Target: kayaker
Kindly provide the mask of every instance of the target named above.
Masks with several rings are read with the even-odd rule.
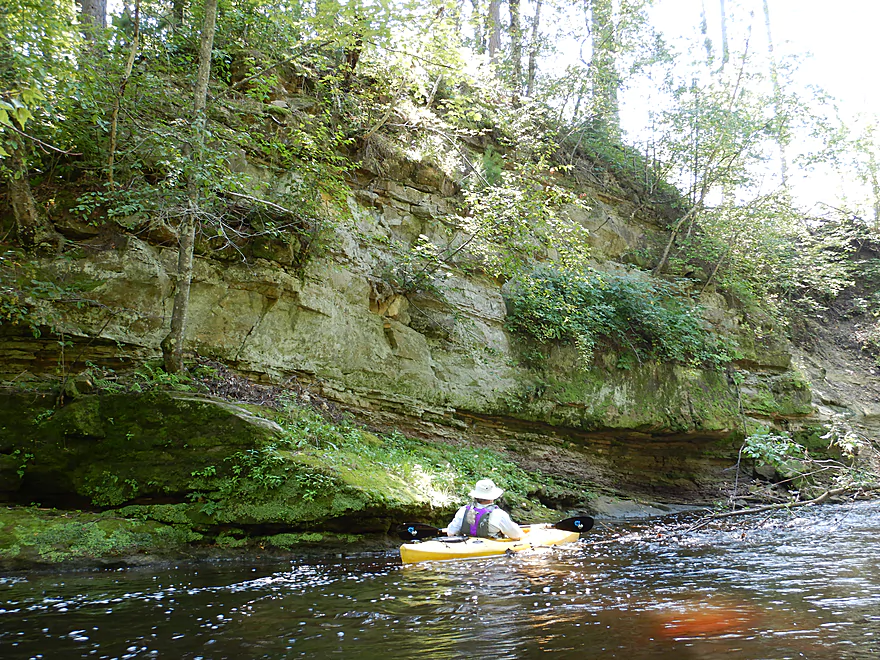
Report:
[[[454,536],[461,535],[488,538],[498,538],[505,537],[515,540],[520,540],[523,536],[522,529],[510,518],[509,514],[494,504],[494,500],[500,497],[504,491],[496,486],[492,479],[484,479],[477,482],[469,495],[474,501],[460,508],[447,528],[447,536]]]

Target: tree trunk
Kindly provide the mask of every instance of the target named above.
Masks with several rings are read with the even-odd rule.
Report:
[[[701,4],[700,25],[700,31],[703,37],[703,42],[706,53],[706,61],[708,66],[712,66],[713,52],[713,48],[711,39],[708,35],[708,23],[705,5],[705,0],[703,0]]]
[[[490,0],[487,19],[487,27],[488,51],[490,62],[494,64],[496,61],[496,53],[500,50],[501,38],[501,32],[500,9],[501,0]]]
[[[203,155],[206,121],[206,103],[216,22],[218,0],[205,0],[205,15],[201,38],[198,70],[194,96],[194,115],[192,125],[193,147],[191,153],[190,171],[187,176],[188,206],[179,229],[179,245],[177,283],[172,314],[170,332],[162,342],[163,360],[168,373],[178,373],[184,370],[183,349],[186,331],[193,266],[193,252],[195,239],[196,217],[200,207],[200,191],[197,180]]]
[[[80,7],[81,24],[102,29],[106,27],[106,10],[107,0],[75,0]]]
[[[134,28],[132,40],[122,79],[115,99],[111,116],[108,164],[108,180],[111,186],[114,182],[114,165],[117,142],[118,115],[122,99],[131,74],[135,57],[138,49],[139,37],[139,22],[140,0],[135,0],[134,15],[133,20]]]
[[[186,0],[172,0],[172,14],[174,21],[174,26],[175,30],[183,23],[185,15],[186,4]]]
[[[880,231],[880,180],[878,180],[878,164],[873,150],[869,149],[868,156],[868,174],[872,190],[873,198],[874,227],[875,231]]]
[[[172,313],[170,331],[161,344],[165,369],[167,373],[179,373],[185,370],[183,359],[183,349],[188,317],[189,296],[191,288],[193,265],[193,256],[195,237],[195,215],[198,210],[190,206],[187,210],[185,216],[178,229],[179,251],[178,249],[177,282]]]
[[[727,21],[725,0],[720,0],[721,33],[722,35],[722,56],[721,68],[722,70],[729,60],[729,48],[727,30]]]
[[[616,70],[616,46],[614,30],[612,0],[589,0],[591,13],[590,18],[590,26],[592,38],[592,57],[590,65],[593,84],[593,104],[597,116],[611,136],[620,136],[620,125],[618,95],[620,80]]]
[[[783,187],[787,187],[788,178],[787,161],[785,146],[785,120],[782,105],[782,92],[778,77],[778,73],[775,59],[772,36],[768,0],[763,0],[763,6],[768,43],[768,52],[775,104],[777,142],[780,154],[780,172]]]
[[[211,58],[216,24],[218,0],[205,0],[205,14],[199,53],[199,65],[194,93],[194,119],[193,124],[196,134],[198,150],[198,157],[201,158],[204,138],[206,100],[211,67]]]
[[[18,142],[16,147],[11,150],[10,169],[8,176],[8,193],[14,216],[17,237],[21,246],[27,249],[31,249],[48,245],[57,245],[59,238],[49,221],[39,213],[30,187],[25,156],[25,147],[21,142],[21,138],[17,138]]]
[[[533,22],[529,54],[527,80],[527,96],[533,97],[536,78],[537,66],[537,58],[539,51],[539,38],[540,14],[542,6],[542,0],[537,0]]]
[[[483,19],[480,8],[480,0],[472,0],[472,6],[473,8],[471,21],[473,26],[474,33],[475,49],[478,54],[484,54],[486,51],[486,44],[483,26]]]
[[[511,42],[511,61],[512,65],[511,70],[513,97],[514,104],[518,104],[521,93],[522,83],[522,35],[520,17],[520,8],[521,0],[508,0],[510,19],[509,33]]]
[[[345,63],[343,78],[342,89],[345,91],[349,90],[363,49],[363,36],[359,28],[364,22],[360,15],[356,14],[354,20],[357,27],[351,36],[351,43],[345,47],[344,51]]]

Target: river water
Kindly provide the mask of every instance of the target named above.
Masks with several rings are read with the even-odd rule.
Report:
[[[27,658],[320,658],[342,656],[367,659],[544,658],[788,659],[880,658],[880,502],[862,502],[720,522],[694,529],[699,520],[694,514],[614,526],[600,524],[577,545],[527,556],[402,566],[394,553],[249,566],[214,563],[155,570],[141,568],[82,572],[13,574],[0,577],[0,659]]]

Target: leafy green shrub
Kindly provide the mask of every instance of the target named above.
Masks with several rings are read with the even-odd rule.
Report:
[[[303,468],[294,476],[301,490],[302,499],[308,502],[313,501],[323,493],[330,492],[334,489],[338,488],[338,481],[331,475],[319,469],[315,468],[309,469]]]
[[[771,432],[767,427],[762,427],[746,438],[743,450],[743,454],[753,459],[760,465],[770,465],[778,468],[792,459],[804,460],[808,455],[807,449],[802,445],[796,442],[785,432],[777,433]]]
[[[87,191],[78,196],[74,204],[69,210],[73,215],[92,225],[99,225],[103,219],[100,215],[102,211],[106,214],[106,218],[119,218],[156,209],[157,192],[150,186],[131,189],[115,189],[109,186],[103,191]]]
[[[576,267],[583,262],[588,252],[588,233],[581,224],[562,211],[567,206],[585,206],[583,200],[574,192],[545,179],[539,172],[541,165],[534,166],[526,164],[513,172],[501,171],[499,183],[466,191],[464,195],[469,211],[461,220],[460,229],[472,238],[454,252],[477,260],[482,270],[492,276],[510,278],[525,270],[537,259],[545,259],[550,252],[556,253],[559,261],[569,267]]]
[[[504,163],[503,156],[495,151],[491,145],[483,152],[482,161],[483,176],[490,185],[495,185],[501,182],[501,177]]]
[[[248,502],[256,502],[264,499],[268,493],[282,487],[293,467],[279,452],[276,445],[270,444],[265,446],[236,452],[225,459],[227,465],[218,470],[218,466],[210,465],[190,473],[193,478],[190,484],[194,490],[189,496],[191,500],[202,502],[201,512],[211,515],[233,501]]]
[[[876,475],[865,470],[859,462],[853,462],[854,457],[869,445],[855,433],[843,416],[835,414],[826,433],[815,439],[824,443],[819,446],[807,447],[809,438],[801,438],[803,442],[798,442],[786,432],[776,432],[765,427],[760,428],[746,438],[743,447],[743,454],[755,460],[757,464],[773,466],[778,474],[785,478],[784,482],[811,497],[831,488],[873,487],[877,482]]]
[[[160,367],[145,363],[133,373],[134,382],[131,387],[132,391],[140,392],[156,389],[168,389],[178,391],[191,391],[195,389],[191,376],[185,372],[178,374],[167,373]]]
[[[615,275],[588,269],[579,272],[541,268],[516,280],[508,297],[507,328],[541,342],[570,342],[576,345],[584,362],[589,363],[598,344],[604,340],[639,360],[655,359],[693,365],[721,366],[733,359],[734,348],[722,338],[706,328],[698,307],[672,284],[662,281],[637,278],[630,275]],[[622,368],[630,367],[633,360],[625,358],[617,363]]]
[[[800,317],[820,313],[845,290],[853,285],[859,269],[852,256],[865,239],[864,229],[849,221],[828,219],[818,223],[808,222],[786,193],[760,196],[747,205],[724,205],[701,212],[695,227],[676,240],[676,248],[668,259],[668,273],[700,273],[696,279],[708,278],[704,286],[711,284],[732,295],[744,308],[759,310],[761,314],[769,314],[781,327]]]

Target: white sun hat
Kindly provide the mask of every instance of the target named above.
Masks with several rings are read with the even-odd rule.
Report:
[[[489,500],[494,500],[500,497],[504,493],[503,489],[497,487],[491,479],[484,479],[477,482],[474,488],[469,494],[469,496],[476,499]]]

